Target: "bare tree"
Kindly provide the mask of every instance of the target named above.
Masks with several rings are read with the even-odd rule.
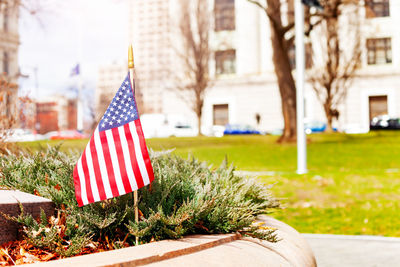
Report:
[[[296,140],[296,89],[289,58],[289,48],[293,45],[294,37],[293,30],[294,22],[293,13],[286,12],[286,23],[282,19],[281,5],[285,4],[293,10],[293,0],[288,0],[284,1],[278,0],[247,0],[262,9],[269,19],[271,32],[271,40],[273,52],[273,56],[272,57],[281,98],[282,111],[284,122],[284,126],[283,133],[277,142],[290,142]]]
[[[201,125],[202,111],[205,93],[210,84],[209,69],[209,63],[211,52],[209,45],[210,21],[210,15],[207,0],[197,0],[193,1],[179,0],[180,8],[179,27],[179,31],[182,41],[182,51],[177,53],[182,62],[182,70],[183,76],[179,77],[178,81],[177,89],[189,95],[190,99],[191,107],[197,116],[198,134],[201,135]]]
[[[29,0],[31,1],[25,0],[0,0],[0,14],[4,14],[11,11],[11,10],[15,10],[17,8],[21,8],[22,11],[27,12],[31,15],[35,16],[43,10],[43,0]]]
[[[8,145],[5,141],[12,133],[12,129],[15,125],[18,119],[16,95],[16,90],[18,90],[17,84],[10,82],[6,76],[0,74],[0,154],[4,153]]]
[[[339,115],[338,107],[342,102],[361,62],[360,29],[360,25],[358,7],[358,1],[344,0],[326,0],[322,2],[324,7],[323,18],[323,22],[315,29],[318,36],[318,42],[314,42],[314,50],[318,53],[318,57],[314,57],[315,70],[310,75],[310,80],[318,99],[322,104],[327,120],[327,132],[333,132],[332,123],[334,119],[338,119]]]

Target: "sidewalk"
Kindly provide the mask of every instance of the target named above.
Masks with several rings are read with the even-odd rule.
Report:
[[[348,267],[359,267],[386,266],[384,267],[400,266],[400,238],[371,236],[354,236],[319,234],[303,234],[303,235],[310,245],[315,255],[319,267],[329,267],[333,266]]]

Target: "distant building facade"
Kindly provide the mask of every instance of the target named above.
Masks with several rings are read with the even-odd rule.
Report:
[[[19,17],[18,6],[14,4],[14,1],[0,1],[0,77],[15,86],[0,86],[0,116],[6,118],[10,118],[10,116],[16,116],[18,122],[18,90],[17,81],[19,77],[18,56],[19,41],[18,26],[18,19]]]
[[[95,112],[96,116],[95,120],[99,121],[105,112],[108,106],[115,95],[117,91],[128,72],[127,63],[123,64],[119,63],[112,63],[114,64],[105,65],[101,66],[98,71],[98,76],[96,89],[95,94]],[[136,79],[136,101],[139,109],[143,114],[143,104],[141,90],[141,84],[139,80],[140,79]]]
[[[99,68],[98,73],[97,83],[95,95],[96,116],[95,120],[99,121],[105,112],[109,104],[113,98],[121,84],[124,79],[127,72],[127,64],[113,63],[115,64],[106,65]]]
[[[129,2],[129,24],[128,33],[129,39],[133,44],[136,70],[136,74],[139,81],[142,95],[143,109],[140,113],[164,113],[163,103],[164,101],[163,93],[166,87],[165,82],[168,78],[167,68],[172,66],[173,52],[169,43],[171,36],[171,23],[170,16],[171,0],[153,0],[149,1],[143,0],[134,0]]]
[[[62,97],[58,96],[54,96],[44,100],[36,102],[36,126],[38,133],[43,134],[53,131],[66,130],[73,130],[77,128],[77,103],[76,99],[69,99]]]
[[[248,124],[266,131],[272,131],[283,128],[283,118],[281,112],[281,100],[273,67],[269,22],[263,11],[247,1],[233,0],[208,0],[214,15],[210,19],[212,27],[210,44],[214,50],[210,63],[210,75],[213,79],[212,87],[207,90],[204,104],[202,121],[205,129],[215,125],[236,124]],[[400,22],[400,0],[366,0],[361,2],[365,6],[362,10],[362,63],[342,104],[337,108],[340,116],[335,126],[341,130],[351,132],[365,132],[369,130],[369,122],[373,117],[385,114],[392,116],[400,116],[400,31],[396,30]],[[143,113],[185,114],[194,121],[195,117],[188,104],[181,100],[173,89],[170,71],[178,71],[176,51],[172,44],[179,38],[172,28],[177,26],[177,0],[131,0],[130,5],[130,38],[134,45],[135,59],[143,100]],[[305,100],[305,116],[307,121],[326,121],[322,106],[318,100],[310,83],[306,83]],[[312,64],[306,60],[306,67],[311,70]],[[127,67],[123,66],[121,74],[126,72]],[[306,44],[306,55],[309,55],[309,48]],[[294,59],[294,50],[290,57]]]
[[[37,129],[39,134],[44,134],[48,132],[54,131],[58,131],[59,130],[58,123],[58,116],[57,103],[55,102],[37,102],[36,105],[36,111],[37,113],[36,117]]]
[[[363,46],[362,62],[362,66],[349,90],[341,110],[340,125],[344,125],[345,130],[353,131],[352,130],[364,132],[369,131],[369,123],[372,118],[379,115],[400,116],[400,31],[397,29],[400,24],[400,1],[394,0],[365,0],[362,48]]]

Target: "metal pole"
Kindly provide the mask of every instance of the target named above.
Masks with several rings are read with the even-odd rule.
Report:
[[[37,65],[33,67],[34,75],[35,88],[34,97],[33,104],[34,102],[34,127],[35,138],[36,140],[36,135],[38,132],[40,128],[39,124],[37,110],[38,112],[37,105],[37,104],[39,100],[39,92],[38,73],[38,67]]]
[[[82,16],[79,16],[78,23],[78,65],[79,70],[78,77],[78,91],[77,112],[77,130],[79,131],[83,131],[83,114],[84,116],[83,107],[84,109],[83,102],[82,92],[83,90],[82,69],[82,63],[83,49],[82,45],[83,45],[82,41],[83,37],[83,21]]]
[[[132,88],[134,85],[133,83],[134,67],[133,50],[132,45],[130,45],[128,51],[128,67],[129,71],[130,81]],[[134,197],[134,201],[135,217],[135,222],[138,223],[139,221],[138,199],[138,192],[136,189],[133,193]],[[139,237],[136,236],[136,240],[135,244],[138,245],[139,245]]]
[[[78,94],[77,113],[77,130],[79,131],[83,131],[83,105],[82,92],[83,86],[81,70],[79,70],[78,85]],[[79,64],[79,68],[81,67]]]
[[[35,99],[38,100],[39,98],[39,91],[38,76],[38,67],[37,65],[33,67],[35,83],[35,91],[34,96],[35,94]]]
[[[296,38],[295,42],[296,46],[296,91],[297,125],[297,174],[303,174],[307,173],[307,168],[306,163],[307,159],[306,150],[306,137],[304,127],[304,82],[305,63],[304,40],[304,9],[301,0],[295,0],[295,30]]]

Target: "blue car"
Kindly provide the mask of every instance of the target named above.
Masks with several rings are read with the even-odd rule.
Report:
[[[320,133],[325,131],[326,129],[326,123],[319,121],[313,121],[305,123],[305,130],[306,134],[316,133]],[[333,131],[337,131],[337,128],[335,127],[334,126]]]
[[[232,124],[228,124],[225,126],[224,135],[234,135],[257,134],[261,134],[261,132],[248,125]]]

